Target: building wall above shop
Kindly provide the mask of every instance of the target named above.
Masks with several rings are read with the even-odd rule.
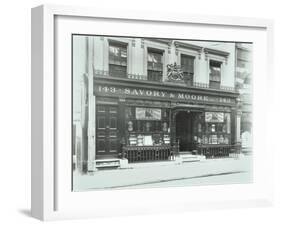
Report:
[[[162,72],[163,74],[162,81],[168,81],[168,76],[167,65],[177,63],[175,64],[181,66],[181,56],[185,55],[194,57],[194,68],[193,83],[197,83],[207,87],[209,85],[210,61],[216,61],[221,63],[221,71],[220,86],[223,87],[235,88],[235,43],[215,42],[198,42],[194,41],[178,40],[153,39],[135,38],[109,37],[97,36],[88,37],[94,39],[94,48],[93,52],[94,56],[93,68],[97,71],[98,74],[103,74],[107,75],[109,70],[108,66],[109,64],[109,43],[115,41],[118,43],[126,45],[127,51],[127,73],[129,78],[148,80],[148,52],[151,50],[156,50],[162,53]]]

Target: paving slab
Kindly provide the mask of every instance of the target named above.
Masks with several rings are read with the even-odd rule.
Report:
[[[225,159],[212,159],[200,162],[188,162],[180,164],[162,163],[152,164],[154,163],[146,163],[136,168],[133,163],[129,169],[120,169],[100,170],[95,172],[91,175],[87,174],[81,174],[77,172],[74,172],[73,185],[74,191],[78,191],[98,189],[107,189],[124,188],[159,183],[163,182],[163,185],[169,181],[177,181],[197,178],[202,177],[210,178],[214,176],[243,173],[248,173],[252,172],[252,158],[248,156],[240,159],[229,158]],[[222,183],[224,182],[222,176]]]

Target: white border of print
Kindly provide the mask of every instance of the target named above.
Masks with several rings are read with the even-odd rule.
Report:
[[[32,187],[32,216],[44,220],[106,216],[111,216],[180,211],[215,208],[249,207],[269,205],[273,202],[273,184],[272,177],[267,176],[273,173],[273,149],[266,131],[270,131],[270,118],[268,113],[272,106],[271,97],[273,82],[272,64],[273,54],[273,24],[271,20],[230,17],[202,16],[166,13],[138,12],[134,11],[126,12],[112,10],[108,9],[104,10],[64,6],[45,5],[32,9]],[[71,192],[71,176],[70,151],[71,139],[68,131],[64,137],[56,138],[56,132],[62,128],[70,129],[71,125],[66,123],[70,116],[70,84],[71,58],[69,40],[69,34],[74,33],[120,35],[141,36],[174,38],[187,33],[185,26],[196,31],[191,38],[200,39],[246,41],[254,40],[254,116],[254,184],[241,185],[200,186],[175,188],[140,189],[82,192]],[[203,29],[217,29],[225,32],[211,32],[208,39]],[[159,26],[158,34],[154,32],[155,26]],[[168,25],[173,32],[168,33],[166,28]],[[62,113],[66,115],[65,119],[61,117]],[[233,28],[240,31],[233,33]],[[63,100],[67,100],[64,107]],[[137,30],[132,28],[140,26]],[[104,26],[98,26],[101,22]],[[64,83],[59,82],[62,78]],[[119,29],[116,29],[116,22]],[[198,35],[199,30],[202,34]]]

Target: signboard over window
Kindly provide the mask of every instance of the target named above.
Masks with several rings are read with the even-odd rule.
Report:
[[[161,109],[151,108],[138,108],[137,106],[136,111],[136,119],[141,120],[161,120]]]
[[[208,122],[213,122],[215,123],[220,122],[224,122],[224,113],[222,112],[205,112],[205,121]]]

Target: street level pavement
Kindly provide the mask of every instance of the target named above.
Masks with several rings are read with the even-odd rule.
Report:
[[[81,191],[97,189],[110,189],[133,188],[165,187],[172,186],[200,185],[217,184],[242,183],[250,183],[252,180],[252,160],[251,156],[246,156],[238,159],[233,158],[213,159],[197,162],[188,162],[180,164],[173,164],[173,162],[151,163],[142,163],[132,164],[130,169],[119,169],[101,170],[97,171],[92,174],[81,174],[75,171],[73,174],[73,191]]]

